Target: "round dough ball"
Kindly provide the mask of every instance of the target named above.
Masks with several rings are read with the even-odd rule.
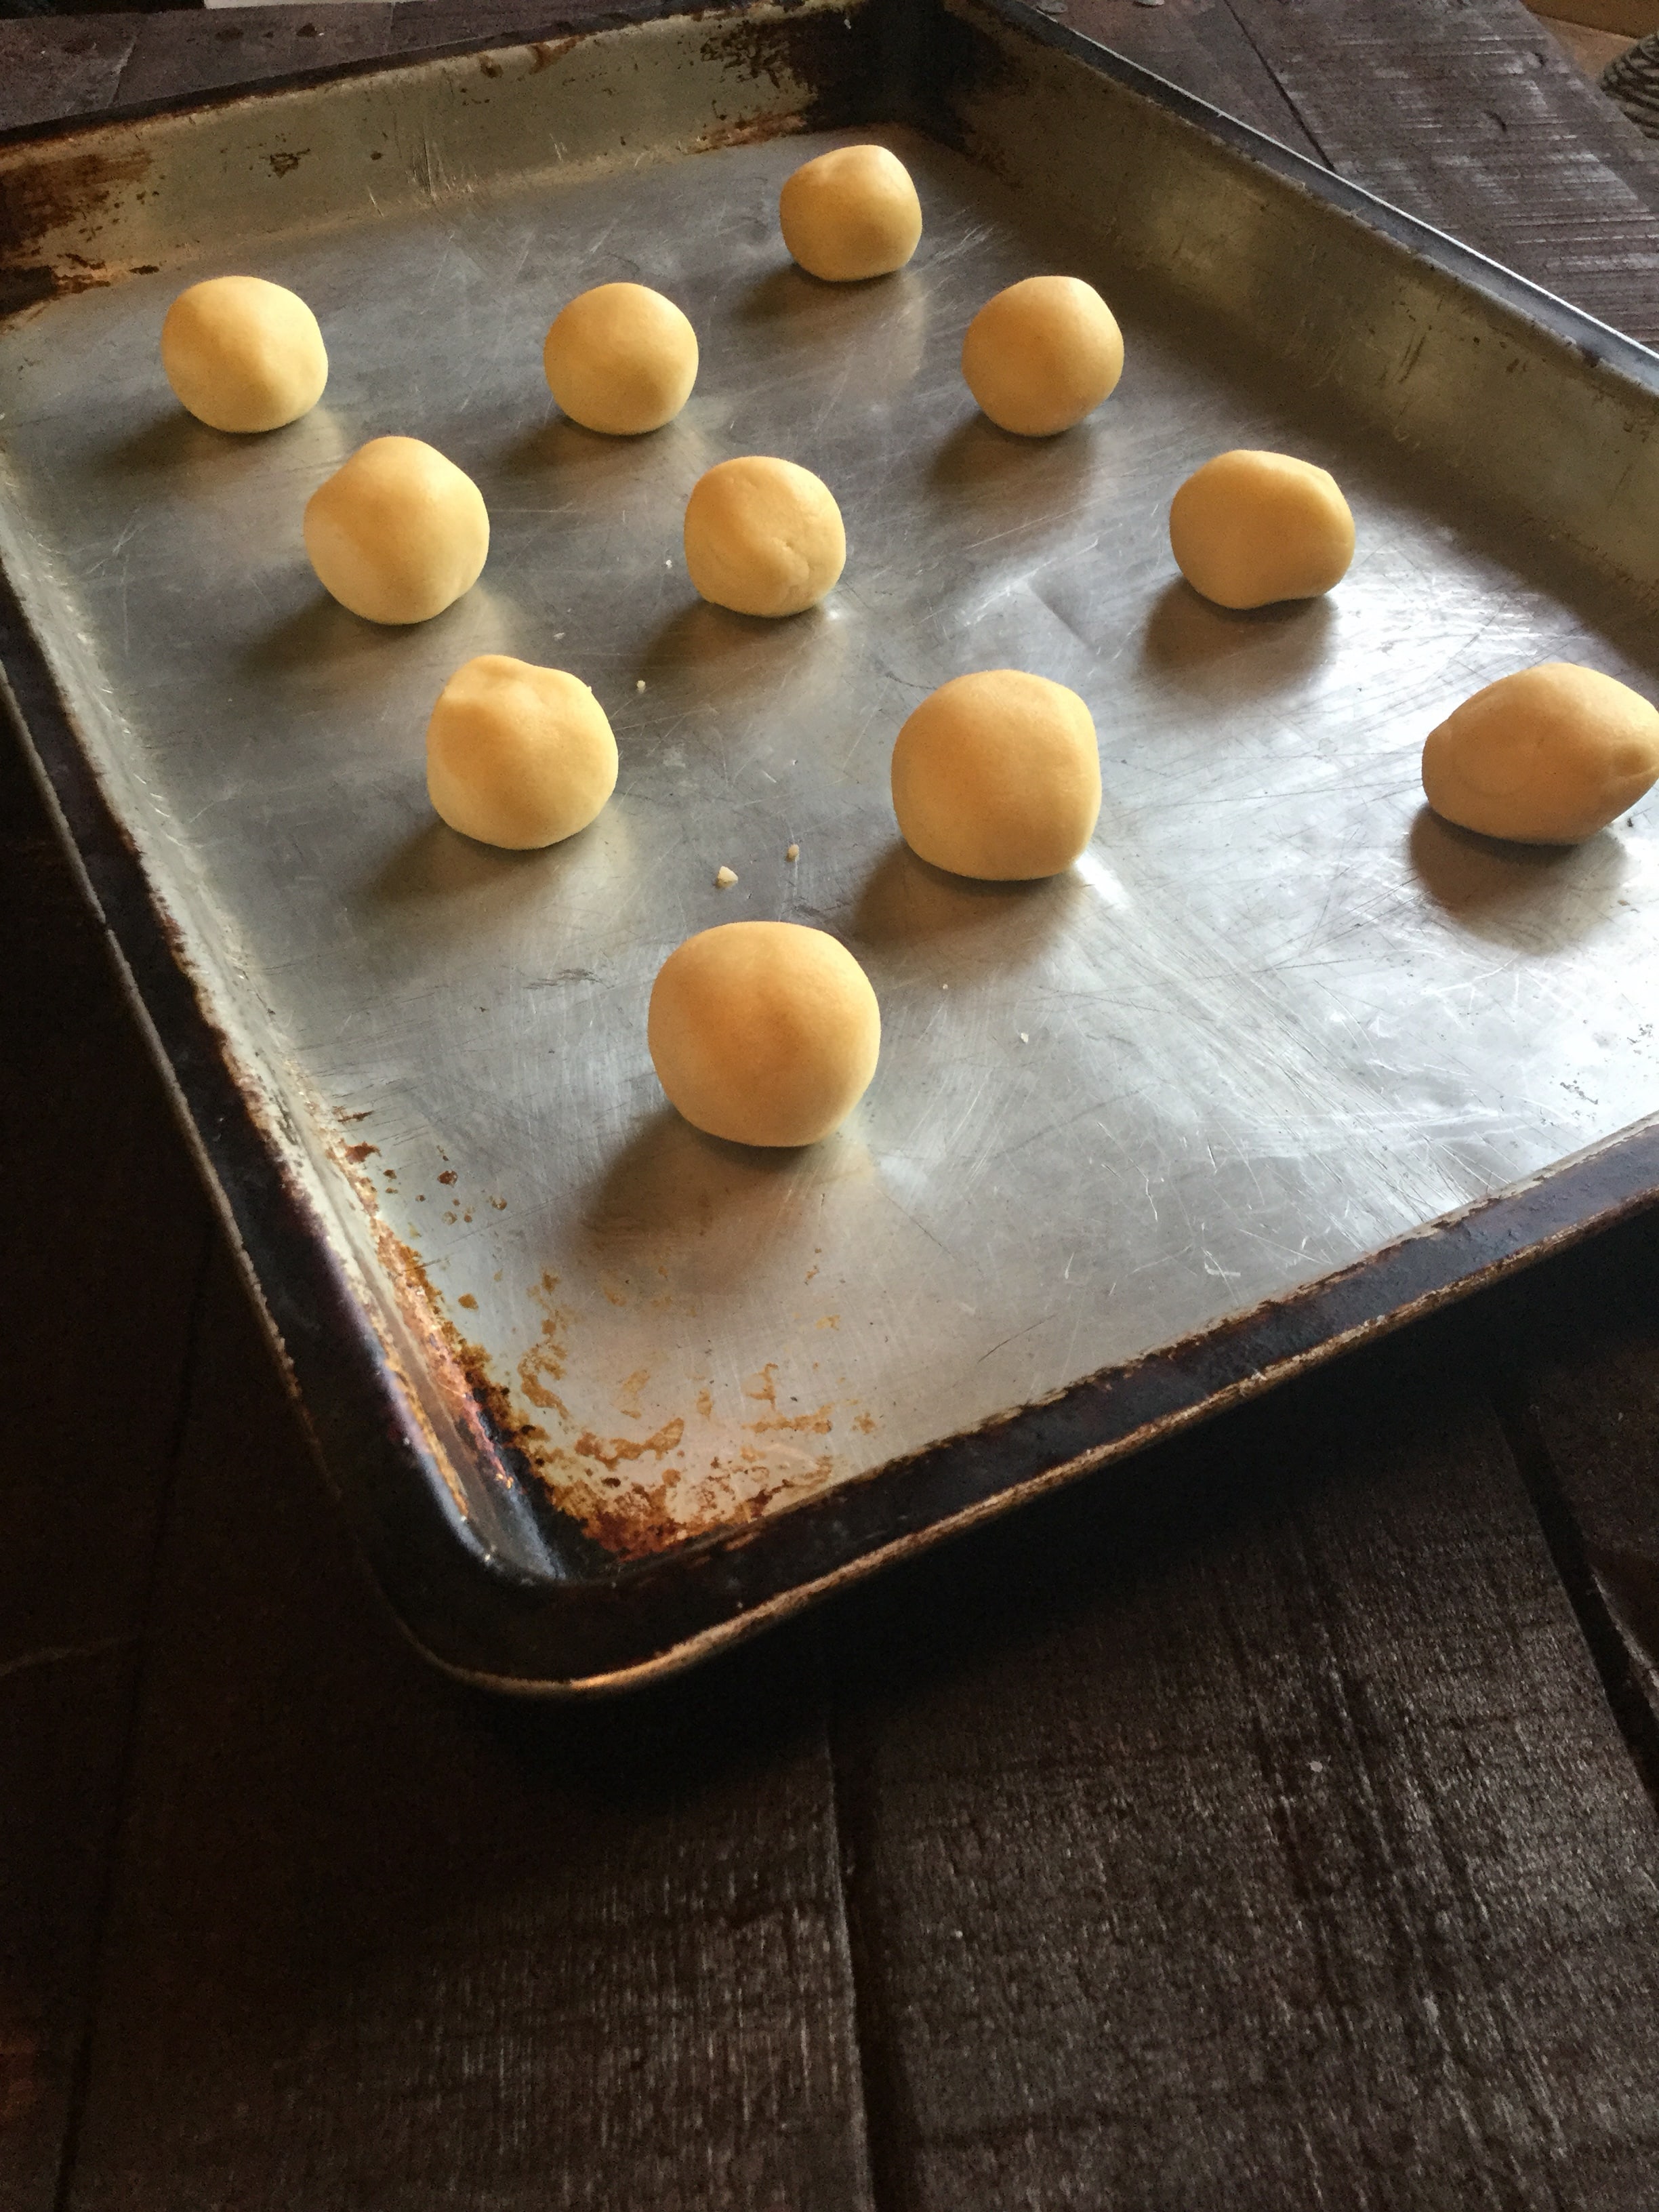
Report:
[[[1267,452],[1236,449],[1217,456],[1191,475],[1174,495],[1169,525],[1171,549],[1181,572],[1199,593],[1224,608],[1242,610],[1325,593],[1343,578],[1352,560],[1356,536],[1352,513],[1334,478],[1323,469],[1290,456]]]
[[[780,194],[779,216],[784,242],[795,261],[814,276],[836,283],[868,279],[896,271],[912,258],[922,231],[922,214],[913,181],[901,161],[881,145],[866,144],[832,150],[805,163],[787,179]]]
[[[1024,279],[994,296],[975,315],[963,340],[961,371],[979,407],[1000,428],[1023,435],[1047,437],[1074,426],[1109,395],[1121,378],[1124,356],[1122,335],[1110,310],[1094,288],[1075,277],[1052,276]]]
[[[327,384],[328,358],[316,317],[302,300],[284,288],[258,277],[231,276],[198,282],[175,298],[164,320],[161,339],[161,363],[169,385],[185,409],[210,427],[233,433],[257,433],[283,427],[313,408]]]
[[[699,349],[691,323],[674,303],[647,286],[618,281],[590,289],[568,303],[550,325],[544,346],[544,370],[554,398],[566,416],[591,430],[612,434],[637,434],[658,429],[678,414],[692,391],[699,367]]]
[[[390,625],[417,623],[439,614],[472,586],[484,566],[490,537],[483,499],[471,479],[434,448],[416,439],[396,435],[378,438],[363,446],[313,495],[304,512],[303,532],[307,550],[319,580],[339,603],[366,619]]]
[[[1571,844],[1589,837],[1636,803],[1659,778],[1659,711],[1644,697],[1611,677],[1577,665],[1550,661],[1504,678],[1474,693],[1429,734],[1422,757],[1422,784],[1430,805],[1447,821],[1492,836],[1529,842]]]
[[[1083,699],[1064,685],[1021,671],[999,670],[955,678],[935,690],[910,714],[896,740],[890,770],[894,810],[905,841],[921,859],[957,874],[990,880],[1023,880],[1055,875],[1085,849],[1099,814],[1102,789],[1095,726]]]
[[[756,1146],[793,1146],[813,1143],[836,1127],[863,1094],[875,1072],[880,1044],[880,1016],[875,994],[857,961],[834,939],[816,928],[775,921],[743,921],[710,928],[686,940],[665,960],[653,986],[647,1020],[647,1043],[659,1081],[671,1101],[689,1122],[711,1135]]]
[[[485,843],[510,849],[541,848],[575,834],[596,819],[616,787],[618,751],[608,719],[588,686],[568,673],[494,653],[477,656],[454,672],[436,702],[427,731],[428,791],[435,811],[450,827]]]
[[[740,613],[778,618],[800,612],[820,600],[836,585],[846,562],[846,539],[840,510],[828,489],[816,475],[788,460],[748,455],[721,463],[705,472],[694,487],[684,514],[684,544],[688,574],[703,599]]]

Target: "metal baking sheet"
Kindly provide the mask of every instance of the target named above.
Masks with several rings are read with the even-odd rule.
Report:
[[[331,1466],[396,1604],[445,1664],[528,1686],[620,1680],[681,1658],[860,1568],[1198,1413],[1632,1201],[1655,1178],[1644,1120],[1659,1105],[1656,817],[1648,807],[1576,852],[1505,848],[1448,830],[1423,810],[1415,770],[1424,732],[1478,684],[1540,658],[1581,659],[1653,692],[1659,362],[1525,286],[1020,9],[916,5],[673,18],[118,124],[4,153],[13,315],[0,338],[10,679]],[[883,1005],[881,1071],[850,1125],[811,1151],[767,1156],[702,1139],[665,1107],[645,1050],[644,1001],[659,961],[690,931],[750,915],[814,922],[856,951]],[[1024,887],[953,881],[908,855],[886,799],[890,746],[908,708],[951,674],[1007,664],[1079,690],[1099,726],[1106,799],[1092,849],[1066,877]],[[544,854],[490,852],[434,822],[422,788],[423,724],[450,671],[486,649],[571,668],[595,687],[620,740],[617,795],[592,830]],[[307,493],[365,438],[395,429],[432,441],[480,483],[494,532],[483,582],[443,617],[407,632],[366,625],[319,592],[299,538]],[[1358,556],[1328,601],[1243,617],[1207,608],[1174,574],[1164,518],[1184,474],[1231,445],[1292,449],[1334,470],[1357,514]],[[703,605],[684,574],[678,518],[700,471],[741,451],[787,453],[834,488],[852,548],[843,583],[819,611],[771,625]],[[320,315],[332,362],[324,404],[270,438],[228,440],[183,416],[160,378],[156,331],[182,282],[248,267],[300,290]],[[976,415],[956,366],[967,319],[1003,283],[1054,266],[1088,276],[1119,308],[1129,362],[1118,394],[1079,430],[1042,444],[1005,437]],[[560,419],[538,373],[541,334],[572,293],[619,276],[657,285],[691,314],[703,366],[684,415],[648,440],[603,440]],[[918,179],[927,230],[909,269],[870,286],[823,287],[787,262],[774,218],[778,185],[801,159],[850,135],[890,143]]]

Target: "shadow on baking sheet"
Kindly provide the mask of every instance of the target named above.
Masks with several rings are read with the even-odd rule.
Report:
[[[821,605],[780,620],[738,614],[697,599],[681,607],[652,635],[639,665],[648,688],[672,682],[686,687],[700,702],[717,702],[721,715],[763,694],[771,698],[782,683],[797,684],[805,678],[820,685],[842,664],[848,645],[848,625],[838,611]]]
[[[1296,686],[1318,668],[1336,647],[1337,614],[1328,599],[1285,602],[1254,610],[1228,611],[1205,600],[1182,577],[1174,576],[1153,602],[1141,639],[1141,663],[1159,678],[1197,690],[1222,690],[1230,700],[1258,696]]]
[[[976,410],[956,424],[933,450],[927,464],[926,478],[929,491],[965,509],[975,530],[993,514],[1002,527],[1016,527],[1023,522],[1053,524],[1065,523],[1100,497],[1097,447],[1109,437],[1109,426],[1091,420],[1054,438],[1034,439],[1004,431]]]
[[[547,874],[546,848],[520,852],[480,844],[434,817],[417,829],[387,857],[364,886],[368,903],[395,905],[466,895],[482,890],[493,890],[518,876],[540,883]]]
[[[867,1154],[854,1133],[844,1130],[815,1146],[788,1148],[753,1147],[726,1142],[696,1131],[666,1103],[647,1116],[591,1188],[580,1210],[581,1236],[592,1252],[620,1266],[659,1264],[696,1248],[696,1278],[711,1287],[740,1280],[757,1264],[775,1269],[790,1240],[810,1238],[818,1218],[818,1194],[823,1183],[866,1166]]]
[[[1563,949],[1588,935],[1606,920],[1617,902],[1627,862],[1620,841],[1605,831],[1576,847],[1511,843],[1459,828],[1443,821],[1425,803],[1413,819],[1407,839],[1408,860],[1417,882],[1430,902],[1458,927],[1481,939],[1540,955]]]
[[[1070,870],[1051,878],[1026,882],[989,882],[954,876],[921,860],[902,842],[896,841],[882,854],[862,886],[845,933],[853,943],[882,950],[901,947],[940,949],[945,945],[975,965],[1015,970],[1039,957],[1088,903],[1089,893]]]

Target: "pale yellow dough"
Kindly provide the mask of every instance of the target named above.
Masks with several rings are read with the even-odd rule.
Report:
[[[564,414],[589,429],[611,434],[639,434],[659,428],[680,412],[693,388],[699,366],[698,343],[692,325],[678,307],[659,293],[638,283],[619,282],[596,287],[572,300],[554,320],[544,344],[544,368],[552,394]]]
[[[304,512],[303,534],[308,556],[322,584],[343,605],[366,619],[391,625],[417,623],[439,614],[472,586],[484,566],[489,543],[489,519],[482,495],[470,477],[428,444],[406,436],[383,436],[363,446],[313,494]]]
[[[835,585],[845,566],[846,540],[840,510],[827,487],[811,472],[784,459],[744,455],[709,469],[695,484],[684,514],[684,547],[690,581],[705,599],[741,613],[777,618],[798,613],[818,602]]]
[[[836,939],[817,928],[773,921],[742,921],[710,928],[684,941],[664,963],[653,986],[647,1040],[658,1077],[671,1102],[692,1125],[714,1136],[755,1146],[792,1146],[812,1143],[835,1130],[863,1094],[876,1070],[880,1042],[880,1016],[874,992],[859,963]]]
[[[1352,562],[1356,536],[1352,513],[1333,476],[1320,467],[1285,454],[1240,449],[1218,455],[1190,476],[1174,495],[1169,524],[1171,550],[1183,576],[1204,597],[1228,609],[1243,610],[1322,594],[1341,580]]]
[[[328,359],[319,325],[309,307],[293,292],[257,276],[231,276],[207,280],[189,288],[173,301],[164,320],[160,344],[163,370],[176,397],[190,413],[215,429],[241,434],[274,430],[299,418],[316,404],[327,382]]]
[[[498,654],[483,654],[465,663],[450,678],[436,702],[427,732],[427,789],[436,812],[453,828],[483,842],[510,849],[539,848],[573,836],[594,821],[614,790],[618,768],[617,750],[609,720],[589,688],[573,675]]]
[[[780,194],[779,216],[784,242],[796,262],[815,277],[837,283],[872,278],[896,271],[912,258],[922,231],[922,214],[914,184],[903,164],[884,147],[866,144],[836,149],[805,163],[787,179]]]
[[[1422,757],[1422,784],[1430,805],[1446,820],[1497,838],[1568,845],[1589,837],[1636,803],[1659,779],[1659,712],[1646,699],[1611,677],[1574,664],[1550,661],[1503,678],[1474,693],[1429,734]]]
[[[1051,680],[1012,669],[958,676],[933,691],[908,716],[895,744],[890,770],[893,805],[902,836],[919,857],[957,874],[992,880],[1023,880],[1054,875],[1069,866],[1086,848],[1099,814],[1102,790],[1096,731],[1087,708],[1078,694]]]
[[[1121,331],[1108,305],[1091,285],[1073,276],[1045,276],[1024,279],[994,296],[976,314],[963,337],[961,371],[978,406],[999,428],[1023,435],[1048,437],[1074,426],[1111,393],[1121,378],[1125,352]]]

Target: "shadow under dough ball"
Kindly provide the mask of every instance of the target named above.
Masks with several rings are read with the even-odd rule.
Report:
[[[218,430],[239,434],[267,432],[295,422],[314,406],[326,386],[329,363],[319,326],[310,307],[292,291],[258,277],[229,276],[199,282],[176,297],[165,317],[161,337],[161,356],[165,376],[181,404],[196,418]]]
[[[938,688],[913,711],[899,732],[890,767],[893,805],[901,833],[918,857],[955,874],[988,880],[1028,880],[1058,874],[1085,851],[1097,820],[1102,794],[1097,742],[1093,721],[1083,700],[1067,687],[1023,671],[997,670],[961,676]]]
[[[813,473],[787,460],[751,454],[718,464],[697,480],[688,501],[684,521],[684,549],[690,579],[702,598],[738,613],[776,618],[799,613],[819,601],[836,583],[846,562],[846,539],[840,510],[827,487]]]
[[[609,720],[589,687],[573,675],[496,653],[469,659],[449,679],[434,706],[427,732],[427,790],[435,811],[450,827],[483,843],[517,851],[544,848],[574,835],[594,821],[613,793],[618,772],[618,752]]]
[[[647,1046],[663,1091],[686,1121],[711,1136],[767,1147],[805,1146],[830,1133],[849,1113],[874,1076],[880,1047],[880,1012],[870,981],[851,954],[827,933],[799,924],[746,921],[713,927],[687,939],[664,962],[652,989],[647,1021]]]
[[[681,411],[694,386],[699,366],[698,343],[691,324],[680,309],[659,292],[635,283],[617,282],[594,288],[573,299],[553,321],[544,344],[544,370],[553,397],[566,416],[588,429],[609,434],[641,434],[661,428]]]
[[[323,586],[350,611],[378,623],[408,624],[429,619],[453,603],[476,583],[488,554],[490,526],[482,495],[471,478],[434,448],[415,438],[383,436],[363,446],[314,492],[305,510],[303,529],[307,551]]]
[[[1636,803],[1659,778],[1659,710],[1634,690],[1605,674],[1573,664],[1549,661],[1499,679],[1472,695],[1430,734],[1424,749],[1421,781],[1429,805],[1445,820],[1485,835],[1516,842],[1570,845],[1590,837]]]
[[[884,147],[866,144],[835,149],[805,163],[787,179],[780,193],[779,218],[785,245],[797,263],[813,276],[832,283],[865,280],[895,272],[911,259],[921,235],[923,217],[914,183],[903,164]]]
[[[1325,593],[1343,578],[1352,561],[1356,537],[1352,513],[1335,480],[1327,471],[1292,456],[1239,448],[1217,456],[1193,473],[1179,488],[1171,504],[1168,532],[1176,562],[1188,583],[1211,602],[1237,611]]]
[[[1002,429],[1022,435],[1048,437],[1076,425],[1113,392],[1121,378],[1125,352],[1121,331],[1109,308],[1093,287],[1073,276],[1047,276],[1027,278],[995,295],[976,314],[964,336],[961,356],[962,374],[981,411]]]

